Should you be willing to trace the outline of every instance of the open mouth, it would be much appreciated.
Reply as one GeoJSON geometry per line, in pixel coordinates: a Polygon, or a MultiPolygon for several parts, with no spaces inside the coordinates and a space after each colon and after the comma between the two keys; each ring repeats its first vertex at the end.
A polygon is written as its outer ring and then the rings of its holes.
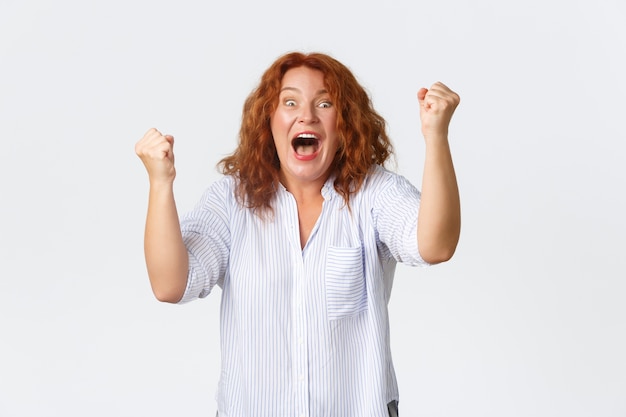
{"type": "Polygon", "coordinates": [[[313,155],[317,152],[319,148],[320,140],[313,134],[307,133],[303,133],[295,137],[292,141],[292,146],[297,155],[304,156],[308,156],[313,155]]]}

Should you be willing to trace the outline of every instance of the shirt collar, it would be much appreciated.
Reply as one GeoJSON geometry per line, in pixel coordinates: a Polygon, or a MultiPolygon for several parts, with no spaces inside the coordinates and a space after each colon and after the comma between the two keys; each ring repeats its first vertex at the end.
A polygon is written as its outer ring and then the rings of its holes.
{"type": "Polygon", "coordinates": [[[336,176],[335,174],[331,174],[327,180],[322,188],[321,193],[324,199],[327,200],[331,200],[335,196],[338,194],[334,186],[335,178],[336,180],[336,176]]]}

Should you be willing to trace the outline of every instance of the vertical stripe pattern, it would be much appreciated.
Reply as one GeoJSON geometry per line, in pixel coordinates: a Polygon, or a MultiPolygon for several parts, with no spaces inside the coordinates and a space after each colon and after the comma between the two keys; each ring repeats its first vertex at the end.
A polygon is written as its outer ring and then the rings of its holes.
{"type": "Polygon", "coordinates": [[[222,366],[217,396],[219,417],[313,417],[330,416],[353,417],[388,417],[388,403],[399,400],[389,343],[388,305],[396,262],[412,265],[426,265],[419,255],[416,236],[419,191],[404,178],[377,166],[373,168],[360,191],[352,198],[350,211],[329,180],[323,188],[323,209],[304,249],[300,247],[297,207],[293,196],[282,187],[277,191],[274,219],[264,221],[236,202],[234,195],[235,183],[233,177],[225,177],[208,188],[195,208],[182,218],[181,227],[189,254],[190,268],[186,292],[181,303],[207,296],[217,284],[222,288],[221,311],[221,338],[222,366]]]}

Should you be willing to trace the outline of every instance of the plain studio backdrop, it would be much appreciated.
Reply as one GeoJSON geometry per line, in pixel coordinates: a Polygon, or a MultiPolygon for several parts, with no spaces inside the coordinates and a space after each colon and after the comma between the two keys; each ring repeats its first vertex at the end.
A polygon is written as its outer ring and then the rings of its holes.
{"type": "Polygon", "coordinates": [[[220,177],[214,165],[235,147],[243,102],[267,66],[281,54],[294,50],[327,52],[349,66],[372,95],[377,110],[386,118],[397,153],[397,170],[420,187],[424,155],[416,91],[441,79],[463,98],[452,122],[450,138],[462,197],[463,229],[457,253],[451,262],[426,269],[399,267],[390,304],[394,361],[400,383],[400,415],[429,417],[626,416],[626,172],[624,158],[626,7],[621,0],[500,2],[495,0],[459,1],[345,1],[291,2],[283,0],[214,2],[186,1],[0,1],[0,417],[102,416],[214,416],[219,364],[219,289],[205,299],[179,307],[160,303],[152,297],[144,264],[142,242],[148,190],[147,176],[133,146],[150,126],[175,135],[178,175],[174,186],[180,213],[190,209],[210,183],[220,177]]]}

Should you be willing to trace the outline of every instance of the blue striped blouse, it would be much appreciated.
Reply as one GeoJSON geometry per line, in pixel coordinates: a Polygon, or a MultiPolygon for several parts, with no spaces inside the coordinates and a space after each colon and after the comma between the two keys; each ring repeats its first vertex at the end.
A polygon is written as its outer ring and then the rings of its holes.
{"type": "Polygon", "coordinates": [[[324,201],[322,211],[305,247],[301,249],[296,201],[284,187],[279,188],[274,203],[275,217],[265,221],[237,203],[234,196],[235,180],[228,175],[209,187],[195,208],[181,219],[181,226],[190,261],[187,289],[180,303],[207,296],[216,284],[222,288],[221,311],[221,369],[217,397],[219,417],[298,417],[302,416],[379,417],[388,416],[387,403],[398,398],[398,389],[390,351],[388,305],[396,263],[427,265],[418,254],[416,232],[420,193],[407,179],[378,166],[372,169],[360,191],[352,197],[349,211],[329,179],[322,190],[324,201]]]}

